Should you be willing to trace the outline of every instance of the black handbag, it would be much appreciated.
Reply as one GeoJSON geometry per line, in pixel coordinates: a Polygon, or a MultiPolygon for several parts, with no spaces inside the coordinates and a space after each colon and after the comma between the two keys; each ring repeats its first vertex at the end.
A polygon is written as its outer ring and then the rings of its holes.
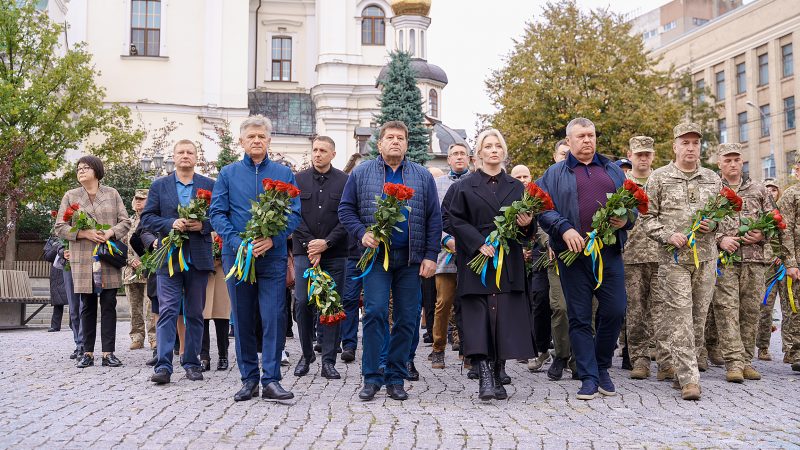
{"type": "Polygon", "coordinates": [[[98,244],[96,253],[100,261],[109,264],[115,268],[119,269],[127,265],[127,261],[128,247],[120,241],[108,240],[106,243],[98,244]]]}

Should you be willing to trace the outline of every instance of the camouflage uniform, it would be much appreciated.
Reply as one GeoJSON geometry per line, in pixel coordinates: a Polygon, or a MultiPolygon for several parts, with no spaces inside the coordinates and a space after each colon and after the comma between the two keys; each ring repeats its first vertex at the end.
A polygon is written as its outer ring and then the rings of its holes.
{"type": "MultiPolygon", "coordinates": [[[[790,340],[788,332],[791,328],[791,312],[790,307],[786,293],[786,282],[783,280],[778,282],[769,294],[766,305],[762,304],[760,308],[760,317],[756,340],[756,347],[760,349],[769,349],[772,329],[774,307],[778,292],[781,292],[780,299],[781,314],[782,318],[781,323],[781,334],[782,350],[784,353],[788,352],[787,342],[790,340]]],[[[771,276],[775,268],[771,266],[767,270],[766,277],[771,276]]]]}
{"type": "MultiPolygon", "coordinates": [[[[639,366],[650,367],[649,347],[653,344],[654,330],[653,332],[654,320],[652,316],[652,299],[659,291],[656,284],[660,249],[657,243],[647,236],[641,224],[642,219],[638,219],[638,223],[628,233],[628,238],[623,255],[625,274],[625,282],[628,301],[625,323],[628,351],[631,363],[635,367],[639,366]]],[[[646,136],[637,136],[630,139],[630,148],[632,153],[653,152],[653,139],[646,136]]],[[[671,365],[668,350],[663,340],[655,340],[659,370],[667,370],[671,365]]],[[[632,177],[632,170],[627,176],[641,187],[643,181],[632,177]]]]}
{"type": "MultiPolygon", "coordinates": [[[[758,243],[740,246],[737,252],[743,262],[736,262],[727,267],[721,268],[721,276],[718,278],[712,302],[718,338],[717,345],[724,359],[727,370],[741,370],[752,363],[755,346],[756,330],[759,319],[759,306],[764,294],[765,270],[772,258],[772,252],[767,242],[763,241],[758,243]]],[[[758,219],[762,212],[773,210],[765,185],[743,178],[736,192],[743,202],[742,210],[735,216],[724,219],[716,232],[717,245],[726,236],[738,237],[742,218],[758,219]]],[[[719,156],[735,153],[741,154],[741,146],[737,143],[719,145],[719,156]]]]}
{"type": "MultiPolygon", "coordinates": [[[[787,189],[780,198],[778,202],[778,207],[787,226],[781,233],[781,247],[784,264],[787,268],[798,267],[798,260],[800,256],[800,222],[800,185],[796,184],[787,189]]],[[[789,325],[785,330],[786,339],[784,343],[784,347],[789,361],[793,363],[800,362],[800,314],[789,311],[789,325]]],[[[793,283],[793,293],[796,304],[800,302],[800,281],[793,283]]],[[[788,294],[785,285],[780,293],[782,298],[786,298],[788,304],[788,294]]]]}
{"type": "MultiPolygon", "coordinates": [[[[131,328],[129,335],[133,343],[143,343],[145,338],[145,323],[147,327],[147,332],[151,348],[155,348],[156,335],[155,324],[152,317],[149,297],[145,296],[147,277],[135,277],[135,271],[131,265],[134,259],[138,259],[130,246],[130,238],[139,225],[140,217],[137,213],[131,219],[131,229],[122,241],[129,248],[127,264],[122,270],[122,278],[130,308],[131,328]]],[[[148,189],[136,189],[135,198],[146,198],[148,189]]]]}
{"type": "MultiPolygon", "coordinates": [[[[659,251],[660,257],[658,276],[662,292],[653,299],[654,314],[665,326],[656,328],[656,339],[667,343],[680,386],[699,383],[699,373],[697,365],[698,353],[704,342],[704,328],[713,290],[717,252],[713,233],[697,233],[696,240],[699,267],[695,266],[691,248],[687,246],[677,249],[677,263],[673,259],[673,255],[665,251],[659,251]]],[[[673,162],[652,172],[645,186],[650,202],[648,214],[644,215],[642,225],[648,236],[660,244],[666,244],[673,233],[684,233],[689,226],[693,214],[705,206],[708,200],[720,192],[722,182],[715,173],[708,169],[701,167],[691,174],[685,174],[673,162]]],[[[676,127],[675,132],[676,137],[692,132],[699,133],[699,127],[693,124],[683,124],[676,127]],[[682,128],[687,126],[696,127],[687,131],[682,128]]]]}

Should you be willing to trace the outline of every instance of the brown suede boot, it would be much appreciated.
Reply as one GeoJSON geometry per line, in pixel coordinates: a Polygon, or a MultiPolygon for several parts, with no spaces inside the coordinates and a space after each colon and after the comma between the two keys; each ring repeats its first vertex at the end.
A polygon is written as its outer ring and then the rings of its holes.
{"type": "Polygon", "coordinates": [[[681,396],[683,400],[693,400],[695,401],[700,399],[701,394],[701,390],[699,384],[690,383],[682,388],[681,392],[681,396]]]}

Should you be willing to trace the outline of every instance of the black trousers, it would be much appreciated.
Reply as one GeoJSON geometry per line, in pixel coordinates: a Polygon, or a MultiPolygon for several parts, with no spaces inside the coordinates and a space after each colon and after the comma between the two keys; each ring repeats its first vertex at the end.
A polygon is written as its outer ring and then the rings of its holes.
{"type": "MultiPolygon", "coordinates": [[[[216,334],[218,353],[218,358],[228,358],[228,348],[229,342],[228,338],[229,326],[229,319],[213,319],[215,328],[216,334]]],[[[201,360],[210,360],[210,322],[212,319],[204,319],[204,331],[201,348],[200,357],[201,360]]]]}
{"type": "Polygon", "coordinates": [[[547,352],[552,338],[552,333],[551,318],[552,312],[550,308],[549,295],[549,282],[546,271],[533,272],[529,278],[530,286],[529,292],[530,296],[529,298],[531,310],[531,322],[533,329],[533,336],[535,349],[538,354],[547,352]]]}
{"type": "MultiPolygon", "coordinates": [[[[457,292],[454,297],[453,308],[454,318],[457,332],[459,337],[460,342],[463,342],[464,337],[463,324],[463,318],[461,308],[461,299],[457,292]]],[[[464,355],[463,350],[463,344],[459,344],[459,355],[464,355]]]]}
{"type": "Polygon", "coordinates": [[[103,352],[115,352],[116,324],[116,307],[117,301],[116,297],[117,289],[104,289],[99,295],[95,294],[81,294],[81,329],[84,341],[84,352],[89,353],[94,353],[96,337],[98,300],[100,305],[101,320],[101,343],[103,352]]]}
{"type": "Polygon", "coordinates": [[[428,278],[422,278],[421,282],[422,298],[422,306],[424,310],[425,317],[426,331],[432,335],[437,294],[436,292],[435,277],[428,278]]]}
{"type": "Polygon", "coordinates": [[[53,305],[53,310],[51,318],[51,323],[50,328],[60,331],[62,322],[64,309],[64,305],[53,305]]]}

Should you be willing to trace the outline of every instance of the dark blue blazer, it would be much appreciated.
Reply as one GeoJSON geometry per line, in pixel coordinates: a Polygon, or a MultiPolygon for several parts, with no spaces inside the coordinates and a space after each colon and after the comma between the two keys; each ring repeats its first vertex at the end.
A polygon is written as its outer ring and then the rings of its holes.
{"type": "MultiPolygon", "coordinates": [[[[152,184],[149,191],[147,202],[141,216],[141,226],[145,229],[164,237],[172,230],[172,224],[178,217],[177,208],[179,204],[176,183],[176,176],[174,172],[155,180],[152,184]]],[[[208,220],[203,223],[202,231],[196,232],[188,232],[189,240],[183,244],[184,255],[188,254],[191,259],[191,267],[197,270],[213,271],[214,267],[212,248],[211,226],[208,220]]],[[[193,177],[192,198],[196,197],[197,188],[213,191],[215,183],[213,179],[195,173],[193,177]]],[[[159,270],[159,274],[167,274],[166,262],[159,270]]],[[[173,268],[178,260],[173,259],[173,268]]]]}

